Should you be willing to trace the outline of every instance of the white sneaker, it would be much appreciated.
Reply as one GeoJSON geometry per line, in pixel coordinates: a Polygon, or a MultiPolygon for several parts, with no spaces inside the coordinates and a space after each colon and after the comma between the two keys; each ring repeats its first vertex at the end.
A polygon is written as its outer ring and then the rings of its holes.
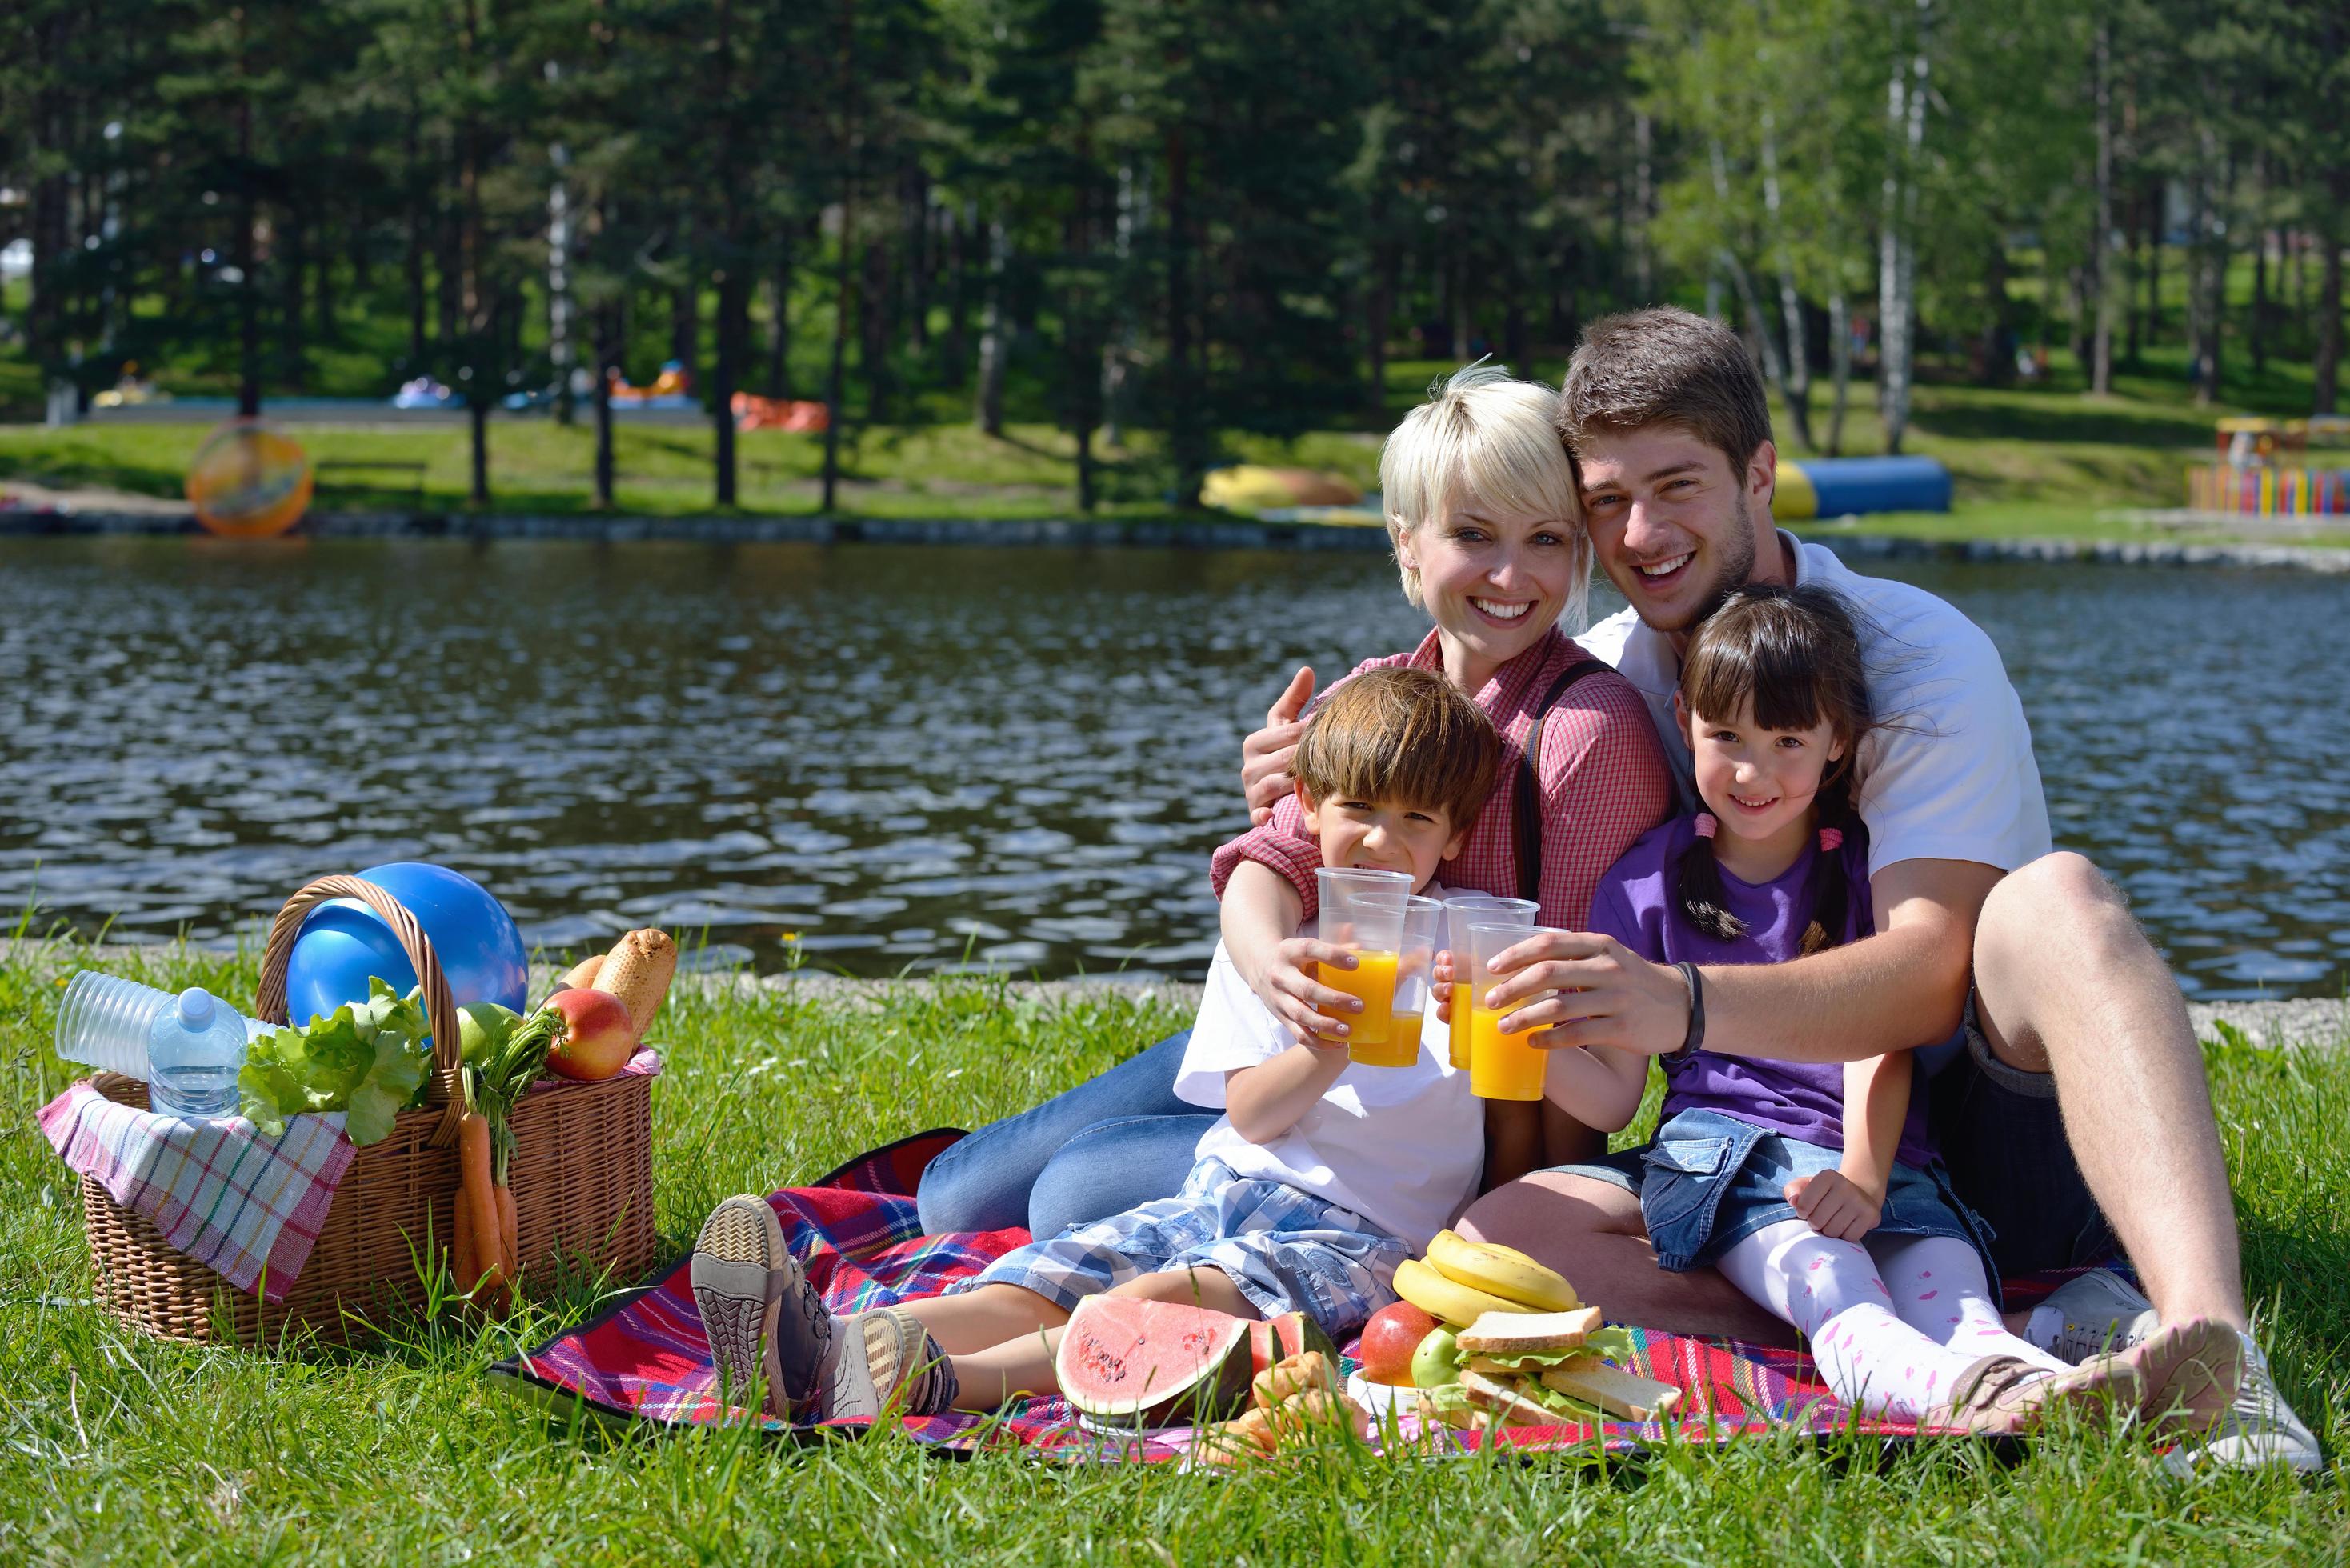
{"type": "Polygon", "coordinates": [[[2075,1365],[2109,1351],[2126,1351],[2140,1343],[2159,1325],[2160,1321],[2150,1301],[2111,1270],[2092,1269],[2064,1282],[2030,1312],[2022,1337],[2041,1349],[2075,1365]]]}
{"type": "Polygon", "coordinates": [[[2166,1469],[2183,1477],[2207,1469],[2248,1468],[2281,1463],[2299,1474],[2314,1473],[2324,1463],[2315,1436],[2282,1398],[2263,1354],[2249,1334],[2239,1334],[2241,1359],[2237,1392],[2230,1407],[2206,1434],[2189,1438],[2161,1458],[2166,1469]]]}

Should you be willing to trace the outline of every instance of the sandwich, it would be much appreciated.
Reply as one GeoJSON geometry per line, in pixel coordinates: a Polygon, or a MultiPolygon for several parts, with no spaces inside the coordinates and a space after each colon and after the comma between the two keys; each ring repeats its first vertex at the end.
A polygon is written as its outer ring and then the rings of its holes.
{"type": "Polygon", "coordinates": [[[1567,1312],[1535,1314],[1487,1313],[1459,1334],[1461,1397],[1508,1425],[1590,1424],[1611,1416],[1640,1422],[1660,1418],[1678,1407],[1682,1391],[1673,1385],[1625,1371],[1608,1362],[1628,1356],[1633,1345],[1627,1329],[1603,1326],[1596,1306],[1567,1312]]]}

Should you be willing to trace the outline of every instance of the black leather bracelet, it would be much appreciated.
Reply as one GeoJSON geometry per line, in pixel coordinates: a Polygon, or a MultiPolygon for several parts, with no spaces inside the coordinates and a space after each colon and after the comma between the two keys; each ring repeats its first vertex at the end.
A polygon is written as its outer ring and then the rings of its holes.
{"type": "Polygon", "coordinates": [[[1690,1012],[1684,1041],[1677,1050],[1664,1054],[1660,1060],[1669,1065],[1684,1061],[1701,1049],[1705,1030],[1705,1017],[1702,983],[1695,963],[1684,961],[1675,965],[1687,984],[1690,1000],[1690,1012]]]}

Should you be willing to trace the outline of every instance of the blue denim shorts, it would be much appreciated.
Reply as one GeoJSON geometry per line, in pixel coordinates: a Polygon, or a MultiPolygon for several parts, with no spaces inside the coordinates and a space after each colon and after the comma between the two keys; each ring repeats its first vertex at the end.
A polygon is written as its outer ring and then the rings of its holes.
{"type": "MultiPolygon", "coordinates": [[[[1717,1111],[1693,1108],[1672,1116],[1645,1147],[1619,1151],[1596,1162],[1554,1168],[1561,1172],[1608,1182],[1637,1196],[1660,1267],[1677,1272],[1711,1265],[1734,1244],[1772,1225],[1800,1218],[1782,1190],[1794,1178],[1836,1168],[1840,1151],[1782,1136],[1717,1111]]],[[[1945,1236],[1966,1242],[1981,1254],[1987,1275],[1995,1282],[1989,1227],[1959,1199],[1939,1161],[1926,1168],[1896,1164],[1875,1235],[1945,1236]]]]}

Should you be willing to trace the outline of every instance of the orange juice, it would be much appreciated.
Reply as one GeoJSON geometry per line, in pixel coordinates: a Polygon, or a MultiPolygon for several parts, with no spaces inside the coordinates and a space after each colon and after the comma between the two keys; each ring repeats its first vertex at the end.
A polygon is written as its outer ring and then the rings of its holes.
{"type": "Polygon", "coordinates": [[[1469,1070],[1471,1065],[1471,985],[1466,982],[1455,982],[1452,988],[1452,1002],[1450,1024],[1450,1064],[1455,1070],[1469,1070]]]}
{"type": "Polygon", "coordinates": [[[1391,1014],[1389,1035],[1387,1044],[1366,1044],[1358,1040],[1350,1044],[1349,1058],[1353,1064],[1379,1067],[1409,1067],[1416,1064],[1419,1055],[1421,1033],[1424,1023],[1424,1012],[1391,1014]]]}
{"type": "Polygon", "coordinates": [[[1527,1033],[1503,1033],[1497,1025],[1508,1012],[1477,1007],[1471,1013],[1471,1079],[1472,1095],[1482,1098],[1528,1101],[1543,1098],[1547,1054],[1531,1044],[1527,1033]]]}
{"type": "Polygon", "coordinates": [[[1363,1012],[1347,1017],[1350,1054],[1356,1046],[1384,1046],[1388,1041],[1392,1022],[1391,1015],[1399,957],[1395,952],[1355,951],[1357,967],[1351,971],[1319,965],[1319,978],[1328,987],[1360,999],[1364,1004],[1363,1012]]]}

